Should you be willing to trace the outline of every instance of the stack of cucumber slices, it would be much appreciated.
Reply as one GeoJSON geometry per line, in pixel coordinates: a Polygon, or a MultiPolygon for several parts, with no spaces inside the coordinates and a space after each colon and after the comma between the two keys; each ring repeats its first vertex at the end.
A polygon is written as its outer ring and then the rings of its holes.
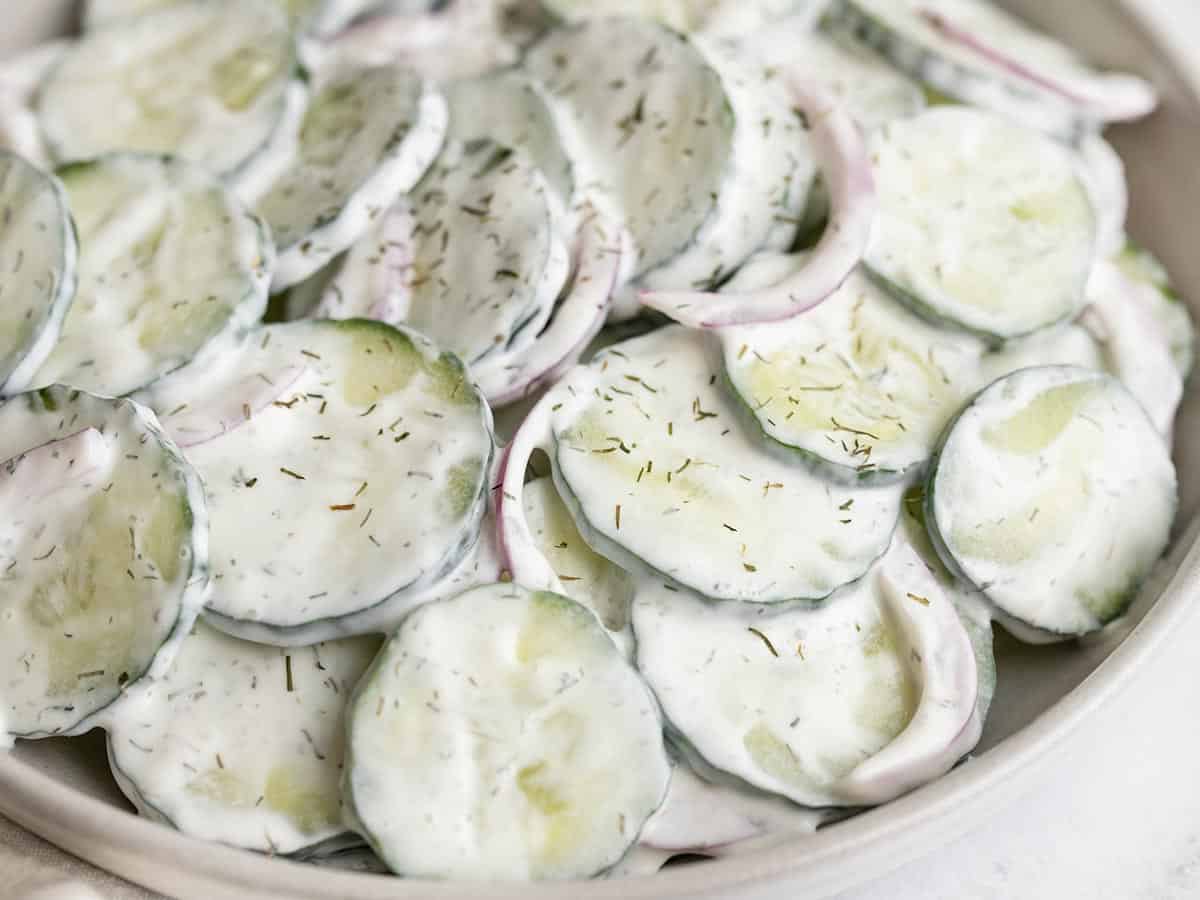
{"type": "Polygon", "coordinates": [[[993,622],[1025,642],[1071,641],[1122,617],[1168,547],[1178,500],[1169,439],[1194,356],[1192,323],[1159,261],[1125,237],[1125,173],[1101,129],[1151,111],[1155,93],[1137,77],[1103,73],[983,0],[793,0],[596,4],[323,0],[90,0],[82,34],[0,64],[0,271],[0,743],[105,731],[114,779],[140,813],[201,839],[323,862],[363,853],[405,878],[515,880],[611,877],[655,869],[675,853],[730,854],[889,801],[949,771],[977,745],[1005,666],[992,656],[993,622]]]}

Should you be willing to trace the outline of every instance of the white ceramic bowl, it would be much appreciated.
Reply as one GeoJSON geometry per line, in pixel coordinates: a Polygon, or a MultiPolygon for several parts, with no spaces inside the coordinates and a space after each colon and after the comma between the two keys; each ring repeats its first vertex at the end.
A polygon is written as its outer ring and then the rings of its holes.
{"type": "MultiPolygon", "coordinates": [[[[1020,797],[1041,771],[1069,748],[1077,727],[1113,698],[1176,629],[1200,580],[1199,520],[1194,521],[1200,493],[1200,391],[1190,391],[1178,421],[1175,454],[1181,472],[1182,502],[1177,539],[1166,565],[1121,626],[1083,644],[1044,648],[1023,647],[999,634],[1000,685],[979,754],[943,778],[895,802],[798,840],[724,860],[669,868],[656,875],[624,881],[501,886],[416,882],[311,867],[200,842],[134,816],[109,777],[101,735],[23,744],[10,755],[0,754],[0,811],[45,838],[101,867],[175,897],[241,900],[256,898],[439,898],[507,900],[559,897],[592,898],[822,897],[864,883],[979,826],[990,815],[1020,797]]],[[[1187,62],[1187,35],[1172,30],[1167,6],[1153,0],[1092,0],[1088,4],[1008,0],[1006,4],[1103,63],[1152,77],[1162,91],[1163,107],[1148,121],[1116,130],[1112,137],[1126,159],[1132,191],[1131,231],[1164,259],[1182,293],[1200,314],[1200,177],[1200,64],[1187,62]]],[[[0,34],[0,55],[57,32],[70,18],[71,0],[39,0],[9,18],[0,34]]]]}

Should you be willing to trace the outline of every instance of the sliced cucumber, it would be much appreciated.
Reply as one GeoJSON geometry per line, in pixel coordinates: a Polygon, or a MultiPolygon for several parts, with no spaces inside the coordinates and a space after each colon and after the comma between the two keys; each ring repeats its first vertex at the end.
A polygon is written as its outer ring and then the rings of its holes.
{"type": "Polygon", "coordinates": [[[706,61],[718,75],[735,124],[726,168],[707,218],[682,251],[643,275],[640,283],[649,290],[686,288],[713,289],[735,271],[751,254],[763,248],[785,250],[794,243],[799,218],[805,208],[816,171],[815,154],[782,80],[766,73],[753,51],[723,41],[696,41],[706,61]]]}
{"type": "Polygon", "coordinates": [[[998,675],[993,643],[992,619],[998,612],[985,596],[954,576],[943,564],[935,549],[925,524],[925,486],[920,483],[915,485],[905,494],[897,540],[903,540],[909,544],[952,602],[970,638],[976,661],[978,681],[977,716],[980,723],[985,723],[997,688],[998,675]]]}
{"type": "Polygon", "coordinates": [[[51,165],[36,114],[31,107],[34,96],[47,71],[54,67],[72,44],[64,39],[40,44],[19,54],[9,56],[0,63],[0,146],[21,156],[38,167],[49,169],[51,165]]]}
{"type": "Polygon", "coordinates": [[[65,193],[60,182],[13,153],[0,149],[0,270],[6,274],[0,284],[0,396],[25,391],[53,348],[77,288],[77,241],[65,193]]]}
{"type": "Polygon", "coordinates": [[[1135,399],[1113,377],[1073,367],[1043,367],[1020,370],[983,390],[948,431],[928,480],[926,520],[940,555],[950,568],[984,593],[999,609],[1030,626],[1066,636],[1096,630],[1125,611],[1144,577],[1165,549],[1177,502],[1175,473],[1166,445],[1135,399]]]}
{"type": "Polygon", "coordinates": [[[132,402],[96,397],[73,389],[55,386],[9,399],[0,408],[0,513],[0,648],[0,740],[82,733],[94,725],[94,716],[145,675],[158,678],[171,663],[180,642],[190,629],[208,591],[207,524],[203,491],[198,475],[165,437],[150,411],[132,402]]]}
{"type": "Polygon", "coordinates": [[[400,67],[381,67],[339,73],[316,91],[300,123],[289,162],[262,194],[256,185],[245,186],[243,194],[271,226],[280,251],[273,286],[278,291],[309,276],[366,232],[372,221],[421,178],[439,152],[446,132],[447,112],[444,97],[414,73],[400,67]]]}
{"type": "Polygon", "coordinates": [[[797,16],[762,28],[740,39],[744,50],[769,71],[820,87],[833,99],[845,107],[864,129],[869,131],[892,120],[913,117],[926,107],[925,95],[917,82],[898,70],[871,49],[853,41],[835,39],[820,31],[813,30],[803,17],[797,16]]]}
{"type": "Polygon", "coordinates": [[[979,362],[985,348],[975,339],[934,328],[907,311],[863,275],[856,273],[828,300],[814,310],[781,323],[727,329],[720,332],[726,378],[768,440],[799,454],[801,459],[838,480],[882,482],[899,480],[928,460],[943,429],[977,385],[979,362]]]}
{"type": "Polygon", "coordinates": [[[1102,75],[1089,68],[1070,49],[1034,31],[993,3],[976,0],[832,0],[822,14],[821,27],[829,33],[857,40],[877,50],[899,68],[944,95],[1006,115],[1029,126],[1070,139],[1099,121],[1133,118],[1147,113],[1156,105],[1153,89],[1142,80],[1122,75],[1102,75]]]}
{"type": "Polygon", "coordinates": [[[1161,262],[1150,253],[1134,245],[1127,243],[1113,261],[1126,276],[1134,281],[1154,288],[1154,292],[1138,291],[1136,296],[1159,322],[1169,337],[1172,358],[1182,377],[1187,380],[1193,368],[1196,350],[1196,329],[1189,310],[1172,287],[1169,274],[1161,262]]]}
{"type": "Polygon", "coordinates": [[[211,515],[215,591],[206,611],[210,623],[239,637],[285,645],[312,643],[315,635],[355,633],[364,614],[386,602],[401,603],[449,575],[476,543],[485,506],[487,473],[492,453],[490,414],[458,362],[415,333],[364,320],[302,322],[264,327],[238,351],[202,365],[187,366],[152,387],[144,396],[165,415],[168,430],[184,422],[190,437],[188,455],[204,477],[211,515]],[[246,390],[256,379],[269,388],[266,403],[246,390]],[[197,441],[198,423],[212,421],[212,439],[197,441]],[[240,421],[229,423],[230,401],[243,412],[240,421]]]}
{"type": "Polygon", "coordinates": [[[143,815],[163,820],[191,836],[264,852],[292,855],[345,834],[338,786],[343,760],[343,711],[356,684],[380,646],[378,638],[354,638],[287,651],[241,641],[199,623],[183,644],[174,665],[164,677],[128,693],[108,716],[108,756],[118,784],[143,815]]]}
{"type": "Polygon", "coordinates": [[[538,86],[521,69],[510,69],[452,82],[445,87],[449,108],[449,137],[464,143],[485,139],[523,151],[541,172],[564,206],[568,204],[574,191],[574,174],[572,165],[564,150],[553,116],[538,86]]]}
{"type": "Polygon", "coordinates": [[[52,154],[58,161],[76,161],[119,150],[174,154],[223,174],[236,169],[270,139],[285,111],[287,91],[296,69],[294,46],[286,18],[275,4],[236,3],[231,0],[190,0],[86,34],[51,72],[41,86],[35,105],[52,154]]]}
{"type": "Polygon", "coordinates": [[[592,550],[578,533],[569,511],[560,498],[550,477],[540,477],[528,483],[523,493],[522,504],[528,528],[535,545],[557,576],[563,594],[591,610],[608,630],[621,639],[618,643],[631,651],[629,627],[629,607],[633,596],[634,582],[629,574],[592,550]]]}
{"type": "Polygon", "coordinates": [[[795,598],[819,599],[862,575],[886,549],[897,520],[901,487],[838,486],[766,452],[741,424],[738,408],[719,382],[720,365],[703,334],[672,326],[602,352],[589,366],[575,369],[546,396],[553,408],[554,478],[583,536],[593,548],[633,572],[660,572],[709,597],[765,603],[795,598]],[[802,524],[797,525],[797,510],[803,510],[802,524]]]}
{"type": "Polygon", "coordinates": [[[737,123],[720,76],[700,50],[677,33],[645,20],[604,18],[554,29],[531,48],[523,64],[530,76],[543,85],[560,128],[564,148],[574,164],[578,183],[632,233],[637,248],[632,272],[640,276],[687,249],[714,210],[733,156],[737,123]]]}
{"type": "Polygon", "coordinates": [[[1085,304],[1084,288],[1095,249],[1096,221],[1069,152],[1048,139],[989,114],[960,107],[938,107],[915,118],[886,125],[870,138],[879,197],[879,214],[865,261],[873,274],[925,316],[1000,341],[1022,336],[1076,315],[1085,304]]]}
{"type": "Polygon", "coordinates": [[[410,240],[413,260],[409,282],[410,299],[405,321],[438,341],[474,367],[495,354],[518,351],[532,343],[546,323],[571,271],[561,206],[541,173],[523,153],[484,139],[449,149],[409,197],[414,219],[410,240]]]}
{"type": "Polygon", "coordinates": [[[494,584],[416,610],[388,642],[356,692],[349,711],[347,765],[343,787],[349,815],[391,869],[407,876],[488,880],[561,879],[594,875],[619,862],[665,795],[670,774],[657,707],[649,691],[589,611],[563,596],[494,584]]]}
{"type": "Polygon", "coordinates": [[[764,792],[753,791],[744,786],[711,782],[699,776],[684,762],[678,761],[674,767],[666,799],[642,830],[640,846],[674,852],[719,853],[766,834],[774,836],[809,834],[830,817],[828,811],[806,809],[764,792]]]}
{"type": "MultiPolygon", "coordinates": [[[[319,34],[326,34],[348,23],[357,14],[371,5],[371,0],[271,0],[287,14],[294,28],[313,31],[319,34]]],[[[180,2],[180,0],[87,0],[82,17],[84,29],[107,26],[124,18],[144,14],[180,2]]]]}
{"type": "Polygon", "coordinates": [[[263,223],[247,211],[223,183],[198,166],[169,158],[118,153],[93,162],[70,165],[61,171],[81,245],[79,289],[53,352],[37,372],[37,384],[66,383],[111,396],[129,394],[184,364],[211,345],[251,328],[264,313],[275,250],[263,223]]]}
{"type": "Polygon", "coordinates": [[[658,697],[670,727],[707,765],[756,787],[810,807],[882,803],[946,771],[964,751],[959,736],[966,732],[978,738],[976,665],[971,643],[951,601],[906,543],[900,542],[877,569],[818,609],[718,604],[660,582],[644,581],[632,607],[639,668],[658,697]]]}

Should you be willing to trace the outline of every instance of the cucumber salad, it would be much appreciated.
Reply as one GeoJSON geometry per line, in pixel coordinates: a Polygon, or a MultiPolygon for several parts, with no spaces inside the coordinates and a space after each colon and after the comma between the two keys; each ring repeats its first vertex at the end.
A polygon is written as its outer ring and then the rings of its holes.
{"type": "Polygon", "coordinates": [[[484,880],[608,878],[653,871],[677,854],[722,856],[797,836],[915,789],[963,762],[979,742],[1005,663],[993,658],[993,623],[1025,642],[1075,641],[1119,620],[1167,549],[1178,502],[1171,429],[1193,361],[1193,326],[1161,263],[1127,237],[1125,170],[1102,129],[1152,112],[1155,90],[1136,76],[1104,72],[985,0],[628,0],[614,1],[88,0],[79,34],[0,63],[0,744],[104,730],[114,779],[140,814],[197,837],[255,851],[418,878],[484,880]]]}

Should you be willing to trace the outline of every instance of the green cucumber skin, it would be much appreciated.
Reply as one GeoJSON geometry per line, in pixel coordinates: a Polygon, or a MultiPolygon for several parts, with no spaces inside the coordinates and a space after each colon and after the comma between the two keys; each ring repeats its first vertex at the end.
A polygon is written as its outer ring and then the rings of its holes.
{"type": "MultiPolygon", "coordinates": [[[[159,382],[209,352],[219,352],[218,346],[225,342],[240,343],[261,324],[268,311],[269,291],[252,286],[234,304],[234,313],[230,316],[225,328],[212,335],[193,357],[185,358],[156,372],[150,380],[117,396],[136,400],[139,392],[152,388],[159,382]]],[[[244,209],[241,214],[254,226],[262,256],[259,271],[269,273],[274,265],[276,257],[275,243],[269,225],[250,209],[244,209]]],[[[101,164],[110,156],[142,156],[168,165],[177,159],[169,154],[136,154],[120,152],[90,159],[70,162],[55,168],[55,176],[62,180],[101,164]]],[[[72,219],[71,226],[78,240],[76,227],[72,219]]]]}
{"type": "Polygon", "coordinates": [[[935,484],[939,466],[945,445],[954,427],[966,412],[971,409],[979,397],[998,381],[1008,377],[1014,373],[1009,373],[986,385],[967,401],[960,412],[948,423],[941,436],[930,460],[924,485],[924,498],[921,508],[930,542],[942,563],[954,578],[980,595],[991,606],[1025,627],[1045,635],[1052,641],[1067,641],[1097,632],[1126,613],[1137,597],[1142,585],[1152,575],[1152,570],[1130,586],[1124,599],[1111,613],[1098,619],[1095,627],[1084,632],[1062,631],[1031,623],[997,604],[986,587],[979,586],[966,574],[946,543],[941,533],[935,513],[935,484]]]}
{"type": "MultiPolygon", "coordinates": [[[[404,585],[350,613],[324,617],[294,625],[285,625],[268,621],[242,619],[205,607],[200,615],[216,629],[243,640],[284,647],[296,647],[366,633],[380,633],[394,629],[395,625],[386,614],[389,604],[405,604],[424,589],[436,590],[440,582],[452,574],[483,539],[483,528],[488,509],[496,451],[494,420],[490,406],[480,397],[477,407],[490,441],[481,470],[483,474],[473,499],[462,541],[450,549],[436,572],[410,584],[404,585]]],[[[460,359],[448,351],[429,357],[429,345],[426,339],[414,340],[410,336],[418,333],[373,319],[318,320],[320,325],[342,331],[373,331],[388,338],[405,340],[411,343],[415,351],[450,367],[460,376],[462,385],[471,385],[469,372],[460,359]]]]}
{"type": "MultiPolygon", "coordinates": [[[[554,484],[580,535],[592,550],[632,574],[661,579],[672,584],[677,583],[671,576],[657,569],[628,549],[617,544],[593,528],[583,512],[581,505],[569,486],[559,473],[556,452],[552,456],[552,475],[554,484]]],[[[795,606],[819,607],[838,591],[847,585],[843,584],[835,587],[827,593],[817,597],[792,597],[766,601],[749,601],[729,600],[714,601],[735,603],[750,602],[762,607],[783,608],[795,606]]],[[[872,566],[886,551],[886,547],[874,560],[872,566]]],[[[691,587],[682,587],[683,590],[692,591],[691,587]]],[[[899,522],[892,529],[893,535],[899,522]]],[[[858,579],[845,583],[851,584],[858,579]]]]}
{"type": "Polygon", "coordinates": [[[722,381],[727,389],[741,427],[761,438],[764,450],[784,462],[797,463],[822,479],[847,487],[882,487],[919,480],[929,464],[928,460],[917,462],[903,469],[874,468],[864,469],[835,462],[813,451],[786,443],[772,435],[765,429],[748,401],[737,389],[727,366],[722,365],[722,381]]]}
{"type": "MultiPolygon", "coordinates": [[[[47,312],[39,326],[38,335],[48,329],[54,329],[56,341],[75,298],[79,277],[79,240],[78,231],[70,212],[69,201],[60,177],[55,172],[45,173],[53,189],[58,203],[65,212],[65,230],[61,236],[64,249],[64,273],[47,312]]],[[[6,397],[25,391],[36,374],[36,369],[23,374],[20,383],[12,383],[13,376],[20,373],[25,364],[25,358],[17,359],[9,371],[0,371],[0,403],[6,397]]],[[[0,154],[17,156],[0,148],[0,154]]]]}
{"type": "Polygon", "coordinates": [[[913,313],[933,325],[944,330],[960,332],[980,339],[987,345],[989,350],[1001,350],[1008,342],[1017,341],[1054,328],[1070,319],[1070,314],[1065,315],[1059,319],[1044,326],[1025,332],[1009,334],[1001,334],[968,326],[940,312],[914,293],[898,285],[864,262],[860,265],[864,275],[875,285],[902,304],[913,313]]]}

